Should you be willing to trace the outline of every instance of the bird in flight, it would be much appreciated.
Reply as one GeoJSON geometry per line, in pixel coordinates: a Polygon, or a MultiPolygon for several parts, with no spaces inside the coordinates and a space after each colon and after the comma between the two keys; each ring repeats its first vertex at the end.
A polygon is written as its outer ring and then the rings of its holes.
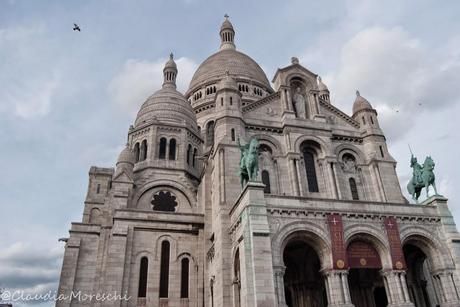
{"type": "Polygon", "coordinates": [[[80,33],[81,30],[79,26],[75,23],[74,22],[74,26],[73,30],[75,31],[79,31],[80,33]]]}

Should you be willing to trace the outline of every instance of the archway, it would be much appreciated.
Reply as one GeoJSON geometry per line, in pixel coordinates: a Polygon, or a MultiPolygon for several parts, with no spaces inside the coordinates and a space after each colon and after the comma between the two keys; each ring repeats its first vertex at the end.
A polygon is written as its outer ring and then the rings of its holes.
{"type": "Polygon", "coordinates": [[[351,242],[347,247],[348,262],[350,269],[348,278],[351,300],[355,307],[386,307],[388,303],[384,282],[380,272],[382,268],[382,263],[379,255],[375,248],[368,242],[359,239],[351,242]]]}
{"type": "Polygon", "coordinates": [[[410,299],[416,307],[434,307],[438,305],[438,302],[434,285],[430,275],[431,270],[427,255],[420,248],[413,244],[408,243],[403,246],[403,250],[407,267],[407,273],[406,277],[407,281],[410,299]]]}
{"type": "Polygon", "coordinates": [[[286,269],[284,276],[285,297],[287,306],[292,307],[327,307],[327,300],[324,279],[320,271],[321,267],[319,258],[317,253],[309,244],[299,238],[293,238],[286,246],[283,252],[283,258],[286,269]]]}

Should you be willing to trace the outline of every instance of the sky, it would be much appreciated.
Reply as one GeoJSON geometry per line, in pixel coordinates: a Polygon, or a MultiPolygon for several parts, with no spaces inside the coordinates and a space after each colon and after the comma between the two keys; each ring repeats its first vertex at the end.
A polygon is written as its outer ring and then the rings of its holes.
{"type": "MultiPolygon", "coordinates": [[[[460,1],[397,0],[311,1],[204,1],[200,0],[116,1],[50,1],[0,0],[0,159],[3,174],[0,178],[0,200],[2,231],[0,238],[0,289],[20,289],[30,293],[43,293],[57,288],[64,245],[57,238],[67,237],[71,221],[81,221],[90,165],[112,168],[127,139],[127,131],[143,101],[162,85],[162,67],[172,51],[179,67],[178,88],[184,93],[197,66],[219,48],[219,30],[224,14],[229,14],[236,31],[236,47],[258,62],[271,80],[277,68],[289,65],[292,56],[298,57],[302,65],[320,76],[330,89],[332,103],[350,115],[357,88],[377,110],[392,156],[398,161],[397,170],[403,191],[411,175],[409,145],[421,163],[428,154],[435,160],[438,191],[447,197],[456,221],[460,221],[459,194],[460,174],[456,158],[460,156],[456,116],[460,111],[460,34],[460,1]],[[74,21],[80,25],[81,32],[72,31],[74,21]]],[[[14,306],[52,306],[52,302],[22,302],[14,306]]]]}

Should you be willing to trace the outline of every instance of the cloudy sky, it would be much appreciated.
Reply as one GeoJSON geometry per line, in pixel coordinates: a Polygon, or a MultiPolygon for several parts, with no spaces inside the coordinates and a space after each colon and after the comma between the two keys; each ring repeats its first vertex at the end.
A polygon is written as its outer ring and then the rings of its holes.
{"type": "Polygon", "coordinates": [[[292,56],[297,56],[305,67],[322,76],[331,91],[332,103],[350,115],[356,89],[373,104],[379,113],[379,119],[386,133],[391,153],[399,163],[397,169],[403,188],[410,175],[408,142],[421,161],[428,153],[435,159],[439,191],[450,199],[450,206],[456,218],[460,222],[459,196],[455,193],[460,182],[460,176],[457,158],[460,154],[456,130],[458,126],[455,116],[460,113],[460,33],[460,1],[395,0],[379,1],[364,0],[344,1],[230,1],[172,0],[142,1],[42,1],[0,0],[0,158],[3,174],[0,178],[0,203],[2,222],[0,265],[0,288],[25,289],[30,292],[42,292],[57,287],[63,247],[57,238],[67,236],[70,221],[80,221],[87,184],[87,175],[90,165],[112,167],[126,140],[127,130],[143,100],[160,86],[162,78],[161,70],[170,52],[174,52],[179,68],[178,82],[180,90],[185,91],[196,67],[220,46],[218,32],[224,14],[228,13],[236,31],[237,48],[256,59],[271,80],[276,68],[288,65],[292,56]],[[74,21],[81,26],[82,32],[71,31],[74,21]]]}

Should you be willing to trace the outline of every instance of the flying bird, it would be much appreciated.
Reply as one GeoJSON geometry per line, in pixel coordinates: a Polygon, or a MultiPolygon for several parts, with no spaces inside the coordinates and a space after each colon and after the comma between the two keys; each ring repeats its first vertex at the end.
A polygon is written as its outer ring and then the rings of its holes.
{"type": "Polygon", "coordinates": [[[75,31],[79,31],[80,33],[81,30],[79,26],[75,23],[74,22],[74,26],[73,30],[75,31]]]}

